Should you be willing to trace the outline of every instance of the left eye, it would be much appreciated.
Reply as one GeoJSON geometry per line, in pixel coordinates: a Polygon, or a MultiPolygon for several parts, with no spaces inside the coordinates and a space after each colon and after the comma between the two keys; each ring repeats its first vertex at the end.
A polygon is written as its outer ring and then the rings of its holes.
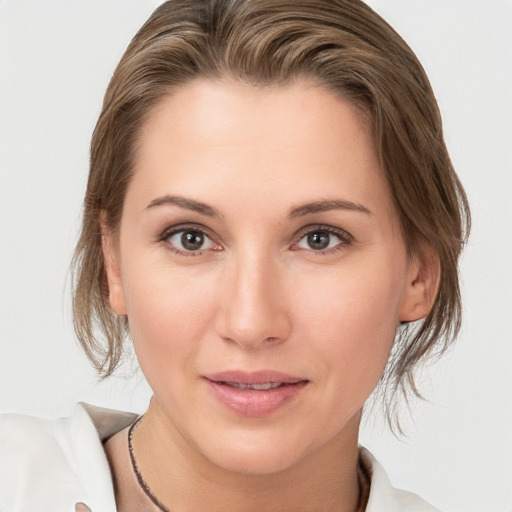
{"type": "Polygon", "coordinates": [[[186,252],[192,252],[202,250],[206,250],[214,248],[214,243],[206,234],[198,230],[187,229],[175,232],[170,237],[169,235],[168,240],[176,249],[186,252]]]}
{"type": "Polygon", "coordinates": [[[341,236],[327,230],[316,230],[308,233],[298,242],[297,247],[304,249],[308,249],[317,251],[321,251],[333,248],[344,242],[341,236]]]}

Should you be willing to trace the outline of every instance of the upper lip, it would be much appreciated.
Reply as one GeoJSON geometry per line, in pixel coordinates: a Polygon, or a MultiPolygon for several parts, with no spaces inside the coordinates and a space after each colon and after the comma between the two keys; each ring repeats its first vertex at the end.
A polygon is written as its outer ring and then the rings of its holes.
{"type": "Polygon", "coordinates": [[[249,372],[238,370],[231,370],[203,375],[203,377],[213,382],[230,382],[246,384],[284,383],[291,384],[309,380],[281,372],[272,370],[262,370],[249,372]]]}

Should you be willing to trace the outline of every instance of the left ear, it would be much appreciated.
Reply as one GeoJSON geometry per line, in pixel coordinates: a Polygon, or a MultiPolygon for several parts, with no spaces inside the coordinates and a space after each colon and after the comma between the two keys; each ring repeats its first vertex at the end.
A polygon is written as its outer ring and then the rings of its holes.
{"type": "Polygon", "coordinates": [[[439,287],[440,277],[440,261],[437,252],[430,246],[424,245],[418,253],[410,257],[407,285],[399,314],[399,320],[402,322],[412,322],[424,318],[430,311],[435,301],[439,287]]]}

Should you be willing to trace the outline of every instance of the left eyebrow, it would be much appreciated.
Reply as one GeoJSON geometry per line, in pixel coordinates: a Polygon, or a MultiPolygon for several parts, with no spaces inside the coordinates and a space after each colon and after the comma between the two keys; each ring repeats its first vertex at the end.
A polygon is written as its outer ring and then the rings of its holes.
{"type": "Polygon", "coordinates": [[[371,211],[363,205],[349,201],[336,199],[337,200],[323,200],[305,204],[294,208],[289,213],[289,218],[295,218],[300,217],[305,215],[339,209],[344,210],[356,211],[364,213],[368,215],[372,215],[371,211]]]}

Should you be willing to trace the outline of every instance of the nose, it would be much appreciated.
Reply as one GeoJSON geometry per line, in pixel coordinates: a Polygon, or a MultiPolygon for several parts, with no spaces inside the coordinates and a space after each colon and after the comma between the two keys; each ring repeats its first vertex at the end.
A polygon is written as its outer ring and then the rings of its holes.
{"type": "Polygon", "coordinates": [[[283,341],[288,338],[291,328],[290,317],[286,300],[286,292],[283,288],[283,275],[278,262],[272,261],[270,257],[261,256],[245,257],[241,256],[231,264],[226,266],[222,279],[222,284],[219,288],[220,305],[217,313],[216,324],[217,334],[227,342],[235,343],[245,349],[251,349],[270,344],[274,345],[283,341]]]}

